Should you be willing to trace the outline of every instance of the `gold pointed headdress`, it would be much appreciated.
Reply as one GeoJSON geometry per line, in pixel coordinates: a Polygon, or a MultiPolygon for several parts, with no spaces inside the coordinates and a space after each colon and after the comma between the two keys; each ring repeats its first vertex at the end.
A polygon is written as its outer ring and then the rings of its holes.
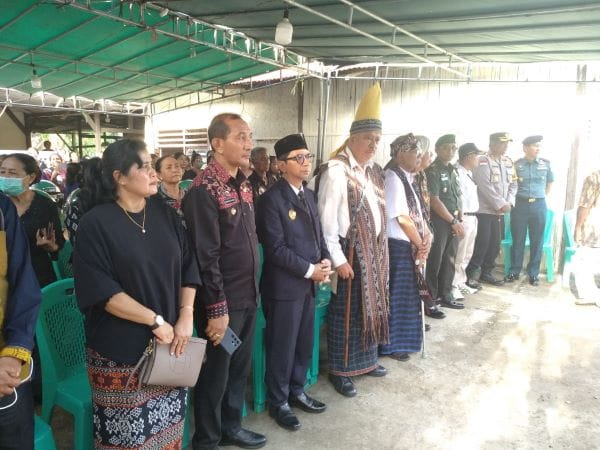
{"type": "Polygon", "coordinates": [[[381,89],[379,83],[375,83],[364,95],[356,111],[354,120],[352,123],[350,130],[350,134],[367,131],[375,130],[380,131],[382,130],[381,113],[381,106],[382,98],[381,89]]]}

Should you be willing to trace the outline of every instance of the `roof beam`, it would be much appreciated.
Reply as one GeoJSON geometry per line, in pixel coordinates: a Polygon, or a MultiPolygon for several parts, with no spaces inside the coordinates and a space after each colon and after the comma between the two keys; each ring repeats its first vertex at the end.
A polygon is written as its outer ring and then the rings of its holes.
{"type": "Polygon", "coordinates": [[[417,60],[428,64],[459,76],[462,78],[469,78],[468,74],[459,71],[438,63],[432,60],[407,50],[399,46],[365,32],[353,26],[340,21],[332,17],[322,13],[312,8],[293,0],[284,0],[284,2],[293,5],[310,13],[320,17],[337,25],[350,30],[356,33],[400,52],[410,56],[417,60]]]}
{"type": "MultiPolygon", "coordinates": [[[[103,65],[101,64],[85,61],[74,60],[58,55],[51,53],[33,50],[29,52],[34,55],[38,55],[66,62],[68,63],[58,68],[36,64],[36,67],[46,69],[50,72],[61,72],[72,73],[88,77],[95,76],[104,79],[115,79],[104,76],[96,75],[104,71],[122,72],[134,75],[140,74],[140,71],[103,65]],[[73,65],[77,66],[79,63],[93,67],[97,67],[99,70],[93,74],[82,74],[77,70],[73,71],[65,70],[68,65],[73,65]]],[[[150,76],[168,81],[180,80],[176,77],[170,77],[157,74],[153,74],[146,72],[142,72],[143,75],[150,76]]],[[[24,50],[2,44],[0,44],[0,48],[3,48],[15,51],[22,51],[24,50]]],[[[18,63],[18,59],[0,59],[0,60],[14,63],[18,63]]],[[[195,80],[182,80],[186,82],[194,82],[195,80]]],[[[28,63],[20,63],[28,66],[32,65],[28,63]]],[[[28,81],[18,84],[21,85],[28,83],[28,81]]]]}
{"type": "MultiPolygon", "coordinates": [[[[171,11],[170,14],[178,20],[182,20],[189,24],[202,27],[203,31],[213,31],[215,37],[212,41],[194,36],[185,35],[165,30],[156,26],[151,26],[143,22],[127,19],[106,11],[94,9],[92,3],[84,0],[55,0],[55,3],[68,7],[81,10],[129,25],[149,30],[153,33],[164,35],[177,40],[189,42],[197,45],[201,45],[246,58],[255,60],[278,67],[290,69],[316,77],[321,77],[321,74],[302,66],[305,62],[305,58],[278,45],[255,40],[237,31],[227,27],[212,24],[194,18],[183,13],[171,11]],[[236,48],[236,44],[245,44],[246,50],[236,48]],[[274,57],[267,56],[270,51],[274,57]]],[[[162,9],[162,5],[146,2],[144,7],[156,10],[162,9]]]]}
{"type": "Polygon", "coordinates": [[[2,32],[17,22],[22,18],[28,15],[32,10],[36,9],[39,5],[38,3],[35,3],[12,19],[7,22],[1,26],[0,27],[0,32],[2,32]]]}

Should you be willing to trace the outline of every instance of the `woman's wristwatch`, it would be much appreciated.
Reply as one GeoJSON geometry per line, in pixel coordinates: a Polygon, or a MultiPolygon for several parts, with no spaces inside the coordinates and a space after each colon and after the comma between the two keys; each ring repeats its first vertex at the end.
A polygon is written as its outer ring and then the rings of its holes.
{"type": "Polygon", "coordinates": [[[154,323],[150,326],[151,330],[154,330],[161,326],[165,323],[164,318],[160,315],[155,315],[154,319],[154,323]]]}

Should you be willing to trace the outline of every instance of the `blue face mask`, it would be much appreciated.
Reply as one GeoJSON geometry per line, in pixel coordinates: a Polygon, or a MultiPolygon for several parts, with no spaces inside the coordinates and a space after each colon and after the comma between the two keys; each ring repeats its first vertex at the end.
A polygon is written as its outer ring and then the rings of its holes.
{"type": "Polygon", "coordinates": [[[23,187],[23,178],[17,178],[1,177],[0,175],[0,191],[9,196],[18,196],[26,190],[23,187]]]}

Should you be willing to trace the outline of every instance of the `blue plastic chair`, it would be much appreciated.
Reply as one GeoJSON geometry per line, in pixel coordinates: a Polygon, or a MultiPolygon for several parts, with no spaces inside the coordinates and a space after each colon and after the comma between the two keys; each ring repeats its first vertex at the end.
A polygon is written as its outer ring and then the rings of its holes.
{"type": "MultiPolygon", "coordinates": [[[[552,235],[554,223],[554,211],[547,209],[546,220],[543,239],[543,252],[545,257],[547,281],[552,283],[554,280],[554,255],[552,243],[552,235]]],[[[504,238],[501,242],[504,255],[504,272],[506,276],[509,272],[511,264],[510,257],[510,252],[512,245],[512,237],[510,225],[510,213],[506,213],[504,216],[504,238]]],[[[529,235],[527,231],[525,244],[525,248],[530,247],[529,235]]]]}
{"type": "Polygon", "coordinates": [[[86,365],[84,319],[76,303],[73,278],[69,278],[52,283],[42,289],[42,302],[36,328],[36,339],[40,355],[43,375],[42,390],[42,418],[49,424],[55,404],[74,416],[74,448],[78,450],[91,449],[93,445],[92,393],[87,374],[86,365]]]}

